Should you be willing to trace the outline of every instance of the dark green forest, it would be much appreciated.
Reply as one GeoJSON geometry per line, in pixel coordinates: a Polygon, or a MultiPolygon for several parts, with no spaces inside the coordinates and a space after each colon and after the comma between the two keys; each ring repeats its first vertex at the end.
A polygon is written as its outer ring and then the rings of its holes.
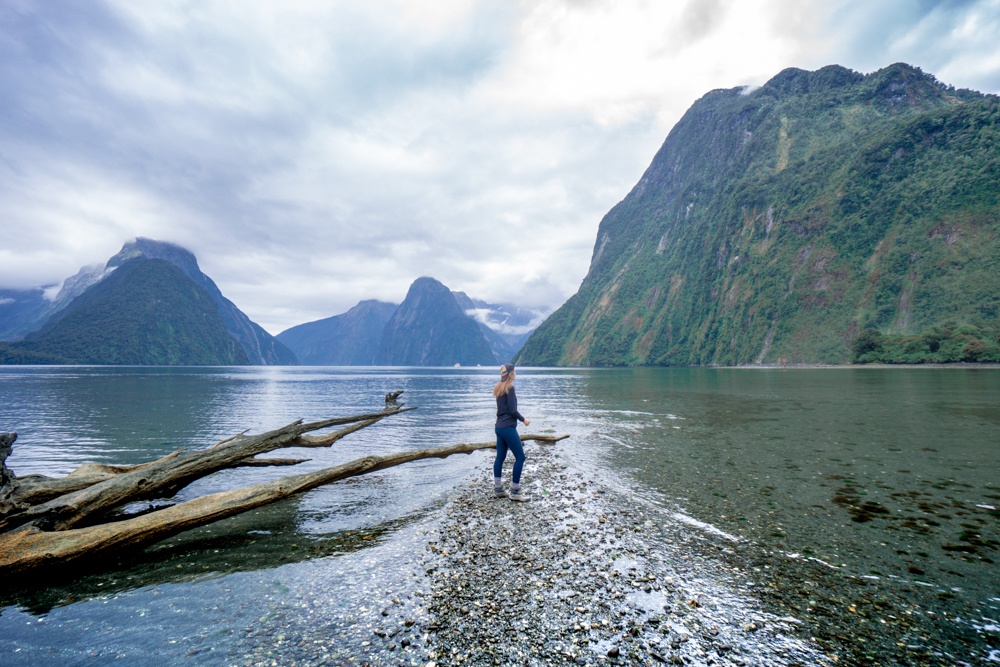
{"type": "Polygon", "coordinates": [[[970,363],[1000,363],[1000,327],[996,324],[979,326],[967,324],[959,325],[951,323],[934,327],[918,335],[887,335],[874,328],[864,330],[852,343],[852,363],[912,364],[965,362],[970,363]]]}

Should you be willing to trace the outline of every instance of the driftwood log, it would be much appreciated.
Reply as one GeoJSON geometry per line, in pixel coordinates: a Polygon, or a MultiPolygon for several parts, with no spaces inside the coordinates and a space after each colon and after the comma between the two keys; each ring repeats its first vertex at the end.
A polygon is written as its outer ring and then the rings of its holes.
{"type": "MultiPolygon", "coordinates": [[[[263,459],[256,456],[287,447],[327,447],[350,434],[413,408],[397,404],[398,392],[381,412],[304,423],[300,420],[279,429],[256,435],[239,434],[199,451],[180,450],[151,462],[133,466],[86,464],[61,479],[38,476],[16,477],[5,465],[17,433],[0,435],[0,579],[11,574],[31,574],[148,545],[179,533],[251,510],[323,485],[421,459],[438,458],[495,447],[495,442],[469,443],[376,456],[365,456],[344,464],[232,490],[207,495],[128,518],[114,515],[125,505],[138,501],[170,497],[195,480],[228,468],[250,465],[294,465],[306,459],[263,459]],[[345,427],[324,435],[306,435],[311,432],[338,426],[345,427]]],[[[521,440],[554,443],[569,436],[525,435],[521,440]]]]}

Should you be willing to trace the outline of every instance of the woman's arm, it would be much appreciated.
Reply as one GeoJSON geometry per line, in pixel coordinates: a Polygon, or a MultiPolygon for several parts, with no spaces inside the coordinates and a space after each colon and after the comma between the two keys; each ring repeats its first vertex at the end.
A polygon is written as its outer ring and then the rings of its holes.
{"type": "Polygon", "coordinates": [[[517,399],[514,387],[512,386],[509,391],[508,397],[510,412],[516,419],[524,423],[526,426],[530,424],[530,420],[526,419],[517,409],[517,399]]]}

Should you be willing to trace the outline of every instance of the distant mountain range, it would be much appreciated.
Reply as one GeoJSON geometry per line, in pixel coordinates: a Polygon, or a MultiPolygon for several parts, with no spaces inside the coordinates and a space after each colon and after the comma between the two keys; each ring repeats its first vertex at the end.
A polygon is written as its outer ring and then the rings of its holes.
{"type": "Polygon", "coordinates": [[[711,91],[694,103],[671,131],[638,184],[600,222],[589,271],[577,292],[538,328],[523,347],[518,361],[532,365],[661,365],[827,363],[854,361],[987,361],[1000,359],[1000,140],[1000,97],[949,87],[910,65],[896,64],[865,76],[837,65],[813,71],[785,69],[761,87],[711,91]]]}
{"type": "Polygon", "coordinates": [[[497,305],[471,298],[463,292],[454,292],[434,278],[422,277],[414,281],[401,305],[364,300],[344,314],[292,327],[276,337],[294,352],[302,364],[315,365],[453,366],[495,365],[511,360],[541,318],[538,312],[505,305],[497,305]]]}
{"type": "Polygon", "coordinates": [[[321,366],[367,366],[376,365],[380,358],[380,346],[385,327],[399,306],[395,304],[365,299],[345,313],[320,320],[295,326],[277,335],[277,339],[294,352],[301,364],[321,366]]]}
{"type": "Polygon", "coordinates": [[[0,292],[0,339],[8,341],[0,344],[0,363],[28,364],[45,363],[74,364],[179,365],[296,364],[295,355],[225,298],[212,280],[201,271],[193,254],[177,245],[141,238],[125,244],[106,264],[86,267],[65,282],[54,298],[49,299],[43,289],[0,292]]]}
{"type": "Polygon", "coordinates": [[[511,360],[540,318],[539,313],[473,299],[461,292],[453,292],[432,277],[415,280],[401,305],[365,300],[344,314],[293,327],[274,338],[223,296],[214,282],[199,269],[195,255],[177,245],[141,238],[130,242],[104,264],[88,266],[64,281],[60,289],[0,290],[0,364],[228,365],[267,364],[440,366],[497,364],[511,360]]]}

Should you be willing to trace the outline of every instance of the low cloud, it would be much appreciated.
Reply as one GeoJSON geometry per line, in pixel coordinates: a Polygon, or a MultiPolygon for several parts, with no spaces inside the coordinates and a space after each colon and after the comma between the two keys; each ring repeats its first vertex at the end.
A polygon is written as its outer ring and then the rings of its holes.
{"type": "Polygon", "coordinates": [[[500,319],[495,311],[484,308],[477,308],[464,311],[467,315],[489,327],[500,334],[517,336],[531,332],[541,324],[550,312],[544,311],[535,314],[528,323],[521,325],[510,324],[506,318],[500,319]]]}

